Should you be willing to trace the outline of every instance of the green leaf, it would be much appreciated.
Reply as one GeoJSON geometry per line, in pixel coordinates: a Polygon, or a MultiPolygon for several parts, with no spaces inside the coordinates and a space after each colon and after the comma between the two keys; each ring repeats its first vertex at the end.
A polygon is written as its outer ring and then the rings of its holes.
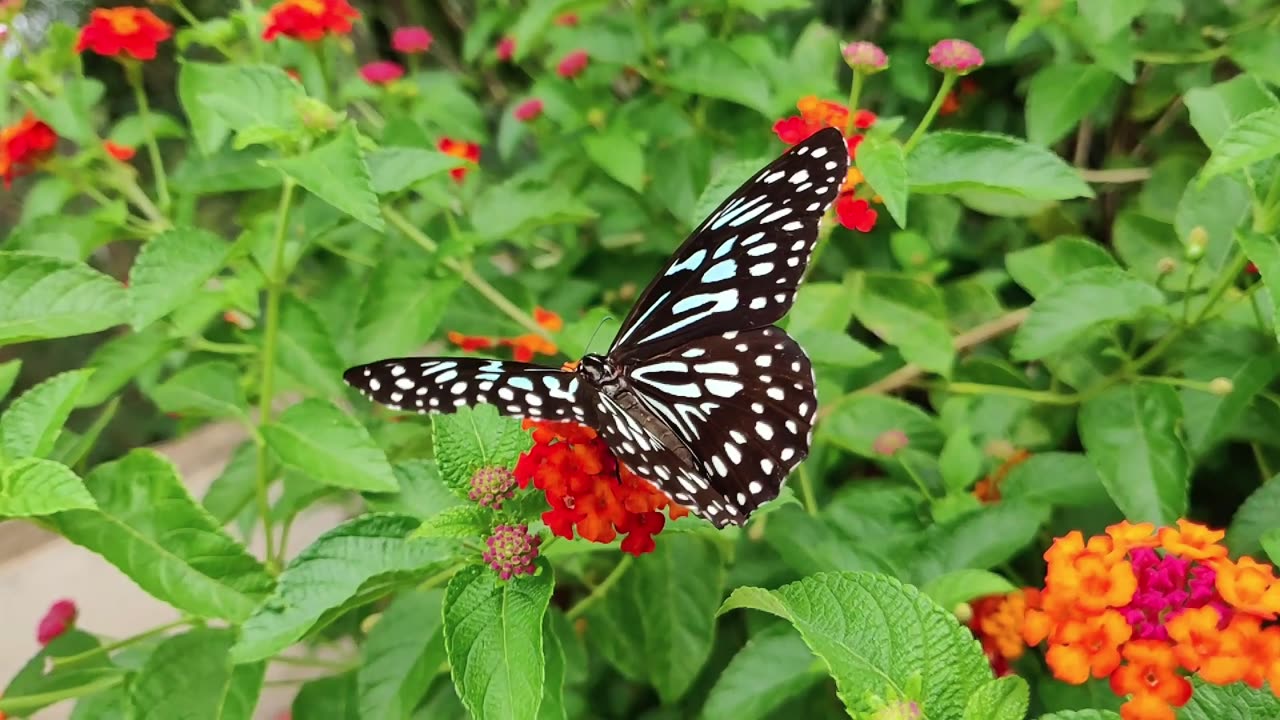
{"type": "Polygon", "coordinates": [[[967,425],[954,430],[945,442],[939,460],[939,467],[946,487],[952,491],[962,491],[977,479],[982,470],[983,458],[981,451],[974,445],[967,425]]]}
{"type": "Polygon", "coordinates": [[[399,492],[392,494],[380,494],[366,493],[364,497],[371,510],[379,512],[392,512],[409,515],[422,519],[431,517],[447,509],[464,503],[447,488],[442,481],[436,463],[430,460],[410,460],[395,464],[393,469],[400,487],[399,492]]]}
{"type": "Polygon", "coordinates": [[[947,327],[945,305],[936,288],[913,277],[880,273],[858,272],[850,273],[848,280],[854,303],[854,313],[860,322],[883,340],[898,347],[905,359],[929,371],[945,375],[949,374],[955,353],[951,336],[947,327]]]}
{"type": "Polygon", "coordinates": [[[819,573],[771,591],[750,587],[739,588],[725,601],[719,612],[745,607],[769,612],[792,622],[813,652],[825,662],[836,683],[837,691],[849,711],[856,711],[867,692],[884,697],[890,689],[905,698],[908,684],[920,683],[919,701],[925,717],[960,718],[969,696],[992,675],[977,641],[948,611],[941,609],[916,589],[887,576],[862,572],[843,573],[819,573]]]}
{"type": "Polygon", "coordinates": [[[1129,28],[1134,19],[1140,16],[1147,7],[1149,0],[1077,0],[1078,11],[1087,24],[1099,38],[1109,38],[1121,31],[1129,28]]]}
{"type": "Polygon", "coordinates": [[[1080,436],[1088,457],[1093,464],[1112,499],[1131,522],[1149,521],[1158,525],[1171,525],[1187,512],[1190,463],[1187,452],[1177,431],[1182,421],[1182,413],[1176,390],[1166,385],[1141,383],[1114,387],[1083,403],[1078,420],[1080,436]]]}
{"type": "Polygon", "coordinates": [[[953,570],[966,569],[990,569],[1010,560],[1034,541],[1037,534],[1049,517],[1048,508],[1021,501],[1006,501],[993,505],[985,505],[930,527],[925,533],[913,577],[927,581],[953,570]]]}
{"type": "MultiPolygon", "coordinates": [[[[229,522],[243,511],[255,497],[257,476],[257,445],[250,440],[240,444],[234,451],[219,475],[210,484],[201,502],[204,508],[213,516],[220,526],[229,522]]],[[[267,477],[278,477],[278,470],[274,465],[269,463],[267,477]]]]}
{"type": "Polygon", "coordinates": [[[144,719],[183,718],[187,720],[252,720],[263,684],[266,665],[262,662],[235,666],[228,661],[228,652],[234,640],[234,631],[225,629],[201,628],[167,639],[155,649],[127,688],[133,718],[144,719]]]}
{"type": "Polygon", "coordinates": [[[340,675],[325,677],[305,683],[300,689],[291,708],[291,717],[304,718],[323,718],[327,720],[363,720],[359,714],[357,677],[352,671],[340,675]]]}
{"type": "Polygon", "coordinates": [[[29,389],[11,403],[0,418],[0,455],[10,461],[30,457],[48,457],[92,372],[86,369],[61,373],[29,389]]]}
{"type": "Polygon", "coordinates": [[[1097,267],[1116,267],[1116,262],[1104,247],[1086,237],[1078,236],[1061,236],[1047,243],[1013,252],[1005,256],[1006,267],[1015,281],[1033,296],[1038,298],[1057,287],[1067,278],[1080,271],[1097,267]]]}
{"type": "Polygon", "coordinates": [[[22,358],[15,358],[0,364],[0,400],[5,399],[16,381],[22,366],[22,358]]]}
{"type": "Polygon", "coordinates": [[[107,653],[94,653],[102,646],[98,639],[79,630],[69,629],[42,649],[23,666],[0,695],[0,713],[8,713],[12,717],[25,717],[66,697],[85,695],[117,685],[121,682],[121,670],[112,664],[107,653]],[[52,666],[52,659],[74,656],[83,653],[92,653],[82,661],[61,667],[52,666]]]}
{"type": "MultiPolygon", "coordinates": [[[[1269,386],[1280,372],[1280,356],[1267,335],[1266,345],[1246,341],[1229,344],[1217,344],[1210,340],[1204,345],[1196,348],[1183,360],[1182,369],[1185,378],[1192,381],[1211,382],[1218,378],[1224,378],[1231,382],[1231,390],[1223,395],[1192,388],[1180,390],[1188,449],[1194,457],[1203,457],[1224,440],[1241,421],[1255,397],[1269,386]]],[[[1248,338],[1265,337],[1252,332],[1248,338]]]]}
{"type": "Polygon", "coordinates": [[[382,147],[370,153],[367,158],[373,190],[379,194],[394,193],[405,189],[423,180],[431,178],[466,164],[465,160],[438,151],[412,147],[382,147]]]}
{"type": "Polygon", "coordinates": [[[1264,533],[1260,541],[1263,549],[1273,565],[1280,564],[1280,527],[1264,533]]]}
{"type": "Polygon", "coordinates": [[[130,114],[119,119],[112,127],[108,137],[113,142],[135,148],[140,147],[147,141],[148,134],[152,134],[158,139],[182,138],[186,136],[186,128],[174,117],[166,113],[153,110],[144,118],[141,114],[130,114]]]}
{"type": "Polygon", "coordinates": [[[1233,555],[1248,555],[1255,556],[1263,549],[1262,539],[1265,534],[1280,527],[1280,474],[1261,485],[1237,508],[1229,526],[1225,540],[1233,555]]]}
{"type": "Polygon", "coordinates": [[[719,550],[709,541],[697,535],[679,534],[658,538],[656,551],[637,558],[604,598],[591,607],[587,615],[589,624],[600,631],[592,635],[603,655],[627,677],[654,686],[664,704],[674,703],[688,691],[711,652],[714,629],[713,614],[721,599],[725,577],[719,550]],[[698,578],[698,582],[688,582],[688,578],[698,578]]]}
{"type": "Polygon", "coordinates": [[[1240,74],[1229,80],[1209,86],[1189,89],[1184,96],[1184,101],[1188,109],[1191,123],[1206,145],[1211,149],[1215,148],[1226,131],[1239,120],[1257,111],[1280,106],[1274,94],[1255,76],[1248,74],[1240,74]]]}
{"type": "Polygon", "coordinates": [[[398,357],[411,353],[430,339],[449,308],[451,300],[462,282],[455,272],[443,277],[429,277],[429,268],[415,262],[398,259],[394,261],[379,263],[367,280],[367,291],[360,305],[356,325],[356,344],[362,358],[398,357]]]}
{"type": "Polygon", "coordinates": [[[188,62],[183,64],[179,82],[179,96],[193,129],[193,135],[204,154],[218,150],[229,131],[234,130],[238,137],[237,144],[249,144],[267,139],[286,140],[302,133],[303,127],[297,104],[305,95],[301,86],[295,82],[279,67],[260,65],[214,64],[188,62]]]}
{"type": "Polygon", "coordinates": [[[299,299],[289,296],[280,306],[278,343],[276,360],[278,368],[299,383],[312,394],[333,398],[345,395],[346,387],[342,380],[342,374],[346,366],[335,348],[334,342],[325,323],[314,309],[299,299]]]}
{"type": "Polygon", "coordinates": [[[919,589],[942,608],[954,611],[961,604],[980,597],[1010,593],[1017,589],[1008,579],[989,571],[976,569],[958,569],[935,577],[919,589]]]}
{"type": "Polygon", "coordinates": [[[761,20],[765,20],[769,14],[786,10],[803,9],[810,6],[805,0],[731,0],[728,4],[732,7],[744,10],[761,20]]]}
{"type": "MultiPolygon", "coordinates": [[[[565,689],[567,669],[566,665],[567,661],[564,644],[556,627],[560,622],[567,625],[568,621],[556,612],[549,610],[544,619],[543,629],[545,668],[542,700],[538,708],[538,720],[568,720],[568,714],[565,704],[565,689]]],[[[571,628],[566,632],[573,633],[571,628]]]]}
{"type": "Polygon", "coordinates": [[[1068,348],[1090,329],[1104,323],[1133,320],[1150,310],[1160,308],[1164,301],[1162,293],[1156,288],[1116,268],[1099,267],[1071,274],[1057,286],[1037,299],[1015,337],[1011,356],[1020,361],[1037,360],[1068,348]]]}
{"type": "Polygon", "coordinates": [[[1039,716],[1038,720],[1121,720],[1121,716],[1114,711],[1106,710],[1084,709],[1086,710],[1065,710],[1051,713],[1039,716]]]}
{"type": "Polygon", "coordinates": [[[240,370],[233,362],[221,360],[215,360],[188,366],[151,390],[151,397],[163,412],[220,418],[244,418],[248,403],[240,383],[240,370]]]}
{"type": "Polygon", "coordinates": [[[454,414],[432,416],[432,434],[436,460],[445,484],[464,499],[469,491],[472,474],[481,468],[494,467],[513,468],[520,455],[530,447],[532,442],[528,433],[522,429],[519,421],[499,416],[496,409],[488,405],[480,405],[473,408],[461,408],[454,414]]]}
{"type": "Polygon", "coordinates": [[[447,508],[425,519],[411,537],[471,538],[484,536],[489,532],[494,522],[493,511],[474,505],[459,505],[447,508]]]}
{"type": "MultiPolygon", "coordinates": [[[[60,87],[57,92],[47,95],[39,91],[19,92],[36,116],[49,124],[59,136],[66,137],[86,146],[97,141],[94,125],[94,109],[99,107],[105,91],[103,83],[93,78],[78,76],[83,72],[80,63],[75,62],[76,75],[58,78],[60,87]]],[[[22,90],[31,89],[25,86],[22,90]]]]}
{"type": "Polygon", "coordinates": [[[700,714],[706,720],[729,718],[736,720],[763,720],[772,716],[779,707],[818,684],[826,675],[797,631],[788,625],[780,624],[756,633],[736,654],[720,674],[710,692],[700,714]]]}
{"type": "Polygon", "coordinates": [[[1271,107],[1253,112],[1233,123],[1223,134],[1215,146],[1200,176],[1202,184],[1216,175],[1233,172],[1270,158],[1280,155],[1280,107],[1271,107]]]}
{"type": "Polygon", "coordinates": [[[408,535],[420,524],[417,519],[400,515],[374,514],[355,518],[326,532],[294,558],[280,575],[274,592],[242,625],[240,638],[231,651],[232,662],[242,663],[268,658],[311,633],[324,627],[344,613],[441,570],[457,557],[458,547],[451,540],[407,540],[408,535]]]}
{"type": "Polygon", "coordinates": [[[973,133],[946,131],[927,134],[906,158],[912,191],[919,193],[949,193],[964,190],[985,190],[1032,198],[1062,200],[1080,197],[1093,197],[1093,192],[1083,180],[1077,171],[1052,152],[1008,136],[990,133],[973,133]]]}
{"type": "Polygon", "coordinates": [[[1034,503],[1061,506],[1087,507],[1108,501],[1108,495],[1094,466],[1082,453],[1047,452],[1034,454],[1011,470],[1001,487],[1002,496],[1008,499],[1023,500],[1034,503]]]}
{"type": "Polygon", "coordinates": [[[397,597],[387,608],[369,632],[362,650],[362,661],[357,673],[360,716],[361,720],[407,720],[415,707],[426,693],[439,667],[446,659],[442,626],[443,590],[409,591],[397,597]]]}
{"type": "Polygon", "coordinates": [[[266,165],[278,168],[302,187],[332,206],[379,232],[385,229],[385,225],[366,161],[359,147],[355,125],[347,123],[330,142],[294,157],[263,161],[266,165]]]}
{"type": "Polygon", "coordinates": [[[858,146],[856,166],[875,193],[880,195],[886,208],[900,228],[907,227],[907,208],[909,196],[909,187],[906,160],[901,144],[891,138],[886,138],[870,135],[858,146]]]}
{"type": "Polygon", "coordinates": [[[449,581],[444,603],[444,635],[453,681],[466,708],[478,720],[488,718],[537,719],[545,682],[544,621],[554,585],[550,564],[541,558],[537,574],[502,581],[493,570],[483,565],[468,565],[449,581]]]}
{"type": "Polygon", "coordinates": [[[96,509],[97,505],[79,477],[63,464],[37,458],[26,458],[5,467],[0,472],[0,517],[38,517],[65,510],[82,509],[96,509]]]}
{"type": "Polygon", "coordinates": [[[122,284],[84,264],[51,257],[19,252],[0,252],[0,346],[29,341],[93,333],[128,321],[129,314],[129,298],[122,284]]]}
{"type": "Polygon", "coordinates": [[[603,135],[587,135],[582,140],[587,157],[598,166],[611,178],[637,192],[643,192],[645,181],[645,161],[643,149],[631,136],[623,132],[614,129],[603,135]]]}
{"type": "Polygon", "coordinates": [[[814,364],[842,368],[857,368],[872,364],[881,358],[880,354],[843,332],[818,328],[812,328],[791,333],[793,337],[801,346],[814,364]]]}
{"type": "Polygon", "coordinates": [[[938,452],[944,444],[944,436],[934,420],[917,406],[894,398],[880,395],[854,394],[828,406],[830,415],[817,427],[822,438],[860,456],[876,459],[885,459],[874,448],[875,441],[882,433],[895,430],[903,432],[907,437],[909,447],[928,452],[938,452]]]}
{"type": "MultiPolygon", "coordinates": [[[[693,207],[693,215],[684,219],[689,227],[696,227],[730,196],[732,192],[752,178],[758,171],[774,158],[762,158],[743,160],[726,164],[717,169],[710,181],[703,189],[693,207]]],[[[797,313],[791,313],[794,318],[797,313]]]]}
{"type": "Polygon", "coordinates": [[[531,188],[517,182],[508,182],[486,188],[476,199],[471,213],[474,230],[486,241],[510,240],[538,228],[546,226],[575,224],[596,218],[598,213],[563,185],[554,183],[531,188]]]}
{"type": "Polygon", "coordinates": [[[1193,683],[1194,687],[1190,701],[1179,712],[1180,720],[1222,720],[1275,718],[1280,716],[1280,699],[1267,688],[1253,688],[1240,682],[1225,686],[1212,685],[1197,678],[1193,683]]]}
{"type": "Polygon", "coordinates": [[[212,277],[223,267],[231,251],[231,245],[213,233],[199,228],[184,227],[165,231],[143,245],[129,273],[129,293],[132,306],[131,323],[135,330],[140,330],[171,312],[186,302],[212,277]]]}
{"type": "Polygon", "coordinates": [[[371,492],[395,492],[399,487],[387,458],[363,426],[331,403],[320,399],[307,399],[285,410],[274,422],[263,427],[262,432],[268,445],[284,465],[295,469],[315,481],[332,486],[371,492]]]}
{"type": "MultiPolygon", "coordinates": [[[[1236,238],[1245,254],[1257,267],[1262,280],[1269,292],[1275,318],[1280,318],[1280,239],[1273,235],[1265,235],[1255,231],[1242,229],[1236,233],[1236,238]]],[[[1280,338],[1280,321],[1273,323],[1278,338],[1280,338]]]]}
{"type": "Polygon", "coordinates": [[[171,344],[164,327],[153,326],[144,332],[129,332],[115,336],[98,346],[86,362],[86,368],[94,370],[76,404],[78,408],[92,407],[107,401],[163,356],[171,344]]]}
{"type": "Polygon", "coordinates": [[[974,694],[970,696],[965,708],[963,720],[1025,720],[1030,698],[1030,689],[1026,680],[1016,674],[990,680],[980,686],[974,694]]]}
{"type": "Polygon", "coordinates": [[[666,75],[665,80],[671,87],[691,94],[726,100],[755,109],[767,117],[773,113],[773,99],[769,91],[768,83],[761,81],[760,73],[723,41],[707,40],[690,49],[682,61],[666,75]]]}
{"type": "Polygon", "coordinates": [[[221,530],[215,520],[191,498],[172,463],[152,450],[137,449],[118,460],[98,466],[88,476],[85,483],[100,510],[71,510],[54,515],[53,526],[70,541],[103,556],[150,594],[184,612],[199,617],[242,621],[270,589],[273,581],[260,564],[246,549],[221,530]]]}
{"type": "MultiPolygon", "coordinates": [[[[1048,146],[1065,136],[1103,101],[1107,100],[1116,81],[1112,73],[1100,66],[1074,63],[1049,64],[1032,76],[1028,87],[1026,103],[1027,140],[1038,145],[1048,146]]],[[[862,151],[859,146],[859,160],[862,151]]]]}

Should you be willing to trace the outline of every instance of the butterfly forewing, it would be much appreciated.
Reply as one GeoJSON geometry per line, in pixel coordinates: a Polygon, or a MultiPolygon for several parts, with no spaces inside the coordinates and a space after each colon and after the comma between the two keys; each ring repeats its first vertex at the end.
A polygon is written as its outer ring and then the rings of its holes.
{"type": "Polygon", "coordinates": [[[609,354],[621,360],[651,357],[699,337],[769,325],[782,317],[790,308],[816,240],[820,218],[837,195],[847,173],[849,158],[844,138],[839,131],[828,127],[792,148],[755,175],[727,199],[683,243],[657,277],[651,282],[621,327],[609,354]]]}
{"type": "MultiPolygon", "coordinates": [[[[720,498],[713,502],[701,501],[704,516],[716,523],[741,522],[762,503],[775,498],[786,476],[808,453],[817,405],[811,363],[798,345],[786,333],[774,326],[701,338],[629,369],[631,388],[649,410],[662,419],[695,455],[698,470],[720,498]]],[[[680,488],[663,488],[673,495],[680,488]]]]}
{"type": "Polygon", "coordinates": [[[392,409],[428,413],[449,413],[464,405],[491,403],[504,415],[595,425],[596,415],[592,402],[596,392],[572,373],[531,364],[472,358],[407,357],[389,359],[350,368],[344,374],[344,380],[371,399],[392,409]]]}

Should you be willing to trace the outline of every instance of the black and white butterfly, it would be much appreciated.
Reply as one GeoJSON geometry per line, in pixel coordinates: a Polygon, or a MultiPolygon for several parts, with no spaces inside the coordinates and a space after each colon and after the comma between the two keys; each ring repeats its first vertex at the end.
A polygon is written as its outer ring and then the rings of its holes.
{"type": "Polygon", "coordinates": [[[344,379],[372,400],[398,410],[448,413],[468,404],[491,403],[501,414],[547,421],[570,421],[594,427],[619,460],[684,506],[719,526],[742,524],[759,505],[776,497],[785,478],[809,451],[817,405],[814,378],[808,357],[794,340],[773,324],[789,310],[817,238],[820,219],[837,195],[847,173],[849,153],[839,130],[823,129],[784,153],[731,195],[684,242],[639,298],[606,355],[587,354],[573,371],[506,361],[456,357],[409,357],[384,360],[346,370],[344,379]]]}

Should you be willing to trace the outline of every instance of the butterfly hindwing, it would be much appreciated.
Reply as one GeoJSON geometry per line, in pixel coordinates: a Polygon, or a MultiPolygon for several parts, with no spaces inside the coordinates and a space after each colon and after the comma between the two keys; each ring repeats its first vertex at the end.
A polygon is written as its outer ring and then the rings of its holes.
{"type": "Polygon", "coordinates": [[[817,239],[819,222],[846,178],[849,160],[846,142],[839,131],[827,127],[780,156],[733,193],[690,235],[644,292],[621,327],[609,355],[621,360],[653,357],[696,338],[769,325],[782,317],[789,310],[817,239]]]}
{"type": "Polygon", "coordinates": [[[351,368],[344,373],[344,380],[374,401],[397,410],[425,413],[452,413],[460,406],[487,403],[494,405],[501,414],[515,417],[574,422],[589,425],[595,424],[596,416],[591,400],[596,392],[572,373],[532,364],[462,357],[403,357],[384,360],[351,368]]]}
{"type": "Polygon", "coordinates": [[[720,499],[704,503],[701,514],[714,522],[741,522],[762,503],[775,498],[788,474],[808,453],[817,404],[811,363],[798,344],[783,331],[773,326],[701,338],[629,369],[630,387],[650,411],[664,421],[695,456],[696,469],[720,499]]]}

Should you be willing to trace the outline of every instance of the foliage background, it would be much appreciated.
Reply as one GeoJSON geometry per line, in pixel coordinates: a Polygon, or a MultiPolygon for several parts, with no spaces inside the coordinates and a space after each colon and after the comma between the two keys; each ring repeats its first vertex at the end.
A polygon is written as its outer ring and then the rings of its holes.
{"type": "MultiPolygon", "coordinates": [[[[195,628],[162,643],[148,637],[76,674],[19,679],[3,695],[80,697],[85,717],[128,706],[156,708],[190,677],[222,678],[216,717],[246,717],[263,664],[290,645],[357,641],[351,668],[303,686],[296,717],[439,717],[511,713],[521,699],[559,717],[778,717],[860,711],[866,663],[958,717],[985,679],[970,645],[931,655],[956,604],[1041,580],[1048,539],[1126,519],[1168,524],[1183,516],[1226,528],[1233,553],[1259,556],[1276,542],[1280,409],[1274,297],[1265,284],[1280,281],[1276,9],[1270,3],[1162,1],[637,2],[368,3],[352,38],[328,41],[322,58],[295,42],[257,43],[254,3],[190,3],[201,26],[182,30],[143,75],[159,126],[174,203],[138,224],[127,194],[97,205],[75,179],[112,190],[88,159],[22,181],[3,197],[4,250],[55,256],[45,270],[89,267],[130,283],[128,300],[104,290],[102,327],[72,327],[32,314],[46,341],[11,335],[0,350],[14,379],[6,434],[8,515],[31,518],[99,552],[151,592],[191,615],[195,628]],[[553,363],[580,356],[604,315],[619,317],[679,241],[739,180],[783,148],[769,128],[807,94],[842,101],[852,83],[836,41],[869,38],[889,52],[891,68],[867,81],[857,104],[877,113],[881,141],[904,142],[933,102],[941,76],[923,63],[929,47],[946,36],[972,40],[986,57],[907,159],[903,184],[874,190],[906,208],[901,226],[883,205],[872,233],[834,228],[787,324],[817,362],[824,415],[815,450],[786,498],[739,534],[670,526],[654,555],[622,562],[612,548],[575,541],[548,551],[538,578],[499,591],[473,555],[442,541],[405,541],[421,521],[457,503],[439,481],[466,482],[432,440],[452,426],[370,409],[340,385],[343,366],[427,347],[447,350],[446,331],[507,338],[529,331],[535,305],[565,317],[553,363]],[[193,504],[170,467],[137,448],[213,419],[241,422],[261,443],[246,442],[209,496],[193,504]],[[448,643],[449,607],[464,593],[513,593],[527,650],[553,644],[559,651],[483,656],[472,676],[448,643]],[[803,613],[761,594],[801,578],[846,601],[827,610],[866,632],[845,639],[884,655],[842,665],[823,652],[803,613]],[[436,33],[432,51],[394,88],[372,88],[356,74],[359,63],[388,56],[391,28],[423,23],[436,33]],[[353,501],[381,514],[348,522],[311,549],[288,548],[278,532],[310,503],[353,501]],[[283,74],[222,75],[217,68],[255,63],[297,69],[308,94],[349,115],[333,125],[282,87],[283,74]],[[197,527],[216,551],[194,544],[157,570],[121,526],[158,541],[197,527]],[[441,135],[480,142],[482,163],[459,187],[433,147],[441,135]],[[32,467],[84,488],[41,506],[17,481],[32,467]],[[494,668],[536,666],[539,690],[476,689],[494,668]],[[239,543],[266,515],[281,546],[259,564],[239,543]],[[1002,133],[1018,140],[1012,154],[939,131],[1002,133]],[[582,77],[558,78],[556,62],[578,48],[592,58],[582,77]],[[329,456],[290,456],[290,436],[319,437],[329,456]],[[530,96],[545,102],[543,118],[522,124],[511,111],[530,96]],[[493,44],[506,33],[517,38],[514,63],[496,61],[493,44]],[[306,397],[263,427],[253,411],[306,397]],[[356,559],[319,575],[309,560],[333,554],[356,559]],[[277,219],[285,174],[303,186],[277,219]],[[1000,499],[974,493],[975,482],[1001,476],[1000,499]],[[755,612],[715,613],[727,596],[730,607],[768,608],[791,624],[755,612]],[[265,513],[256,495],[262,477],[279,482],[265,513]],[[901,433],[907,446],[891,454],[878,442],[901,433]],[[920,669],[935,661],[955,673],[934,678],[920,669]],[[906,612],[923,618],[909,628],[891,622],[906,612]],[[1016,450],[1032,458],[997,472],[1016,450]],[[434,587],[383,596],[412,582],[434,587]],[[576,27],[552,22],[572,11],[576,27]]],[[[102,84],[101,100],[78,104],[74,33],[44,20],[80,25],[87,7],[33,1],[16,28],[45,54],[9,63],[6,125],[43,92],[69,158],[92,151],[91,136],[140,139],[136,99],[116,62],[85,54],[83,75],[102,84]]],[[[1030,714],[1119,706],[1102,683],[1062,685],[1032,652],[1015,667],[1028,681],[1030,714]]],[[[451,461],[515,460],[518,442],[493,455],[482,438],[451,461]]],[[[56,653],[91,652],[101,641],[72,630],[56,653]]],[[[1207,686],[1181,716],[1218,718],[1207,686]]],[[[140,187],[152,189],[155,172],[139,152],[140,187]]],[[[467,414],[494,438],[512,427],[467,414]]],[[[6,255],[5,278],[28,260],[6,255]]],[[[606,324],[591,347],[604,347],[615,325],[606,324]]]]}

